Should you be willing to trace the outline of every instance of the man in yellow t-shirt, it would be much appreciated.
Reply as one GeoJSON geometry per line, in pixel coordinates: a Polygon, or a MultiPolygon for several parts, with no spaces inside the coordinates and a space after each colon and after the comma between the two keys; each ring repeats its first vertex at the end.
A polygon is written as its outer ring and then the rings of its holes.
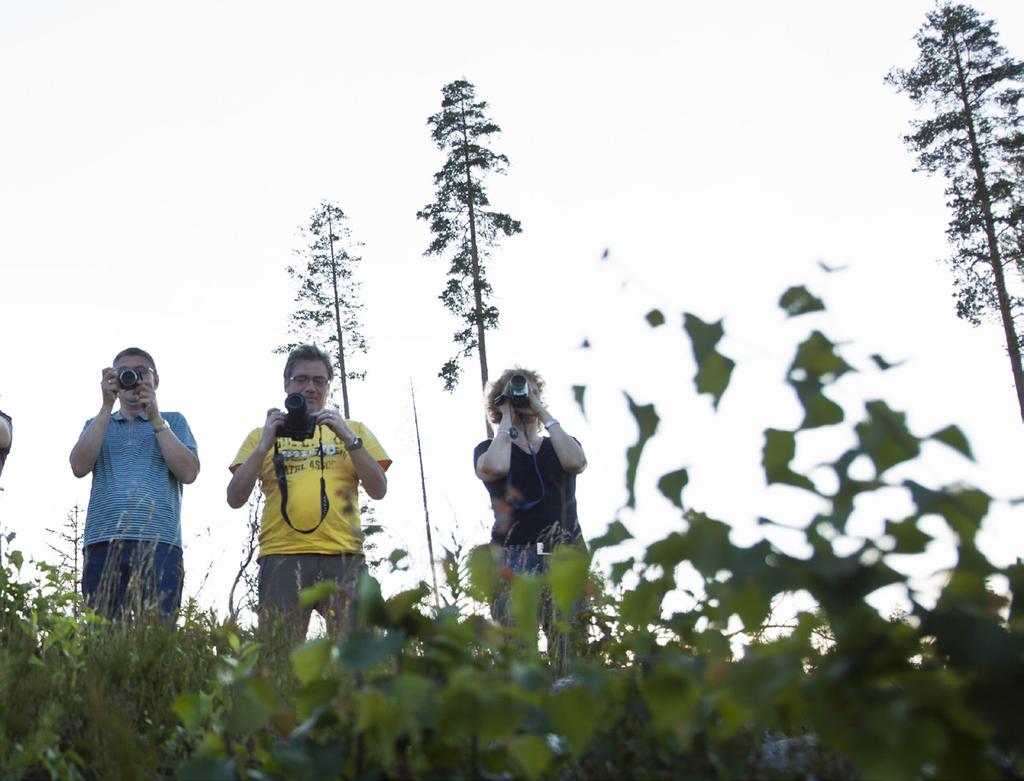
{"type": "Polygon", "coordinates": [[[300,607],[300,591],[320,581],[335,581],[341,588],[315,606],[339,636],[353,627],[355,619],[355,600],[359,575],[366,570],[359,513],[358,489],[361,485],[371,499],[382,499],[388,487],[385,472],[392,462],[372,433],[364,424],[343,418],[337,409],[324,409],[333,369],[329,356],[314,345],[303,345],[289,353],[284,372],[287,412],[274,408],[269,410],[264,425],[251,431],[230,466],[232,476],[227,489],[228,504],[235,509],[245,505],[258,479],[265,498],[259,538],[259,608],[261,623],[280,612],[295,640],[305,636],[312,609],[300,607]]]}

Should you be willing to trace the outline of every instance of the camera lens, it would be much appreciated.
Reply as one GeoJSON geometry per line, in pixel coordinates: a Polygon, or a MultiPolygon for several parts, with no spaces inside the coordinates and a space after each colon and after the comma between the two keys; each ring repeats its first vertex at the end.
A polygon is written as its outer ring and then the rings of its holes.
{"type": "Polygon", "coordinates": [[[117,377],[120,388],[127,390],[134,388],[140,383],[141,379],[140,375],[133,368],[123,368],[118,371],[117,377]]]}
{"type": "Polygon", "coordinates": [[[528,406],[529,402],[528,390],[526,377],[521,374],[515,374],[510,379],[508,385],[508,394],[511,404],[515,407],[521,407],[528,406]]]}

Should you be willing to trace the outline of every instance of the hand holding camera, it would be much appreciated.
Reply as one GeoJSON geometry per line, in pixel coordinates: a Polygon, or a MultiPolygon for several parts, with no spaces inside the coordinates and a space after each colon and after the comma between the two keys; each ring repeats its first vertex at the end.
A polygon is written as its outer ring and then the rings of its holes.
{"type": "Polygon", "coordinates": [[[103,406],[108,409],[112,409],[117,398],[120,387],[116,370],[110,367],[108,367],[102,370],[101,379],[101,390],[103,401],[103,406]]]}

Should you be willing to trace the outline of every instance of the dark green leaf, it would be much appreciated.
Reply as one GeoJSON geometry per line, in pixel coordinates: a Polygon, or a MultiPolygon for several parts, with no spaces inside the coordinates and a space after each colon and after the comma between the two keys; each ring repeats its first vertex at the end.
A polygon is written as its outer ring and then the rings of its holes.
{"type": "Polygon", "coordinates": [[[810,479],[803,475],[796,473],[790,468],[790,464],[795,454],[795,437],[794,432],[774,429],[766,429],[762,460],[767,484],[780,483],[795,486],[809,491],[816,492],[814,485],[810,479]]]}
{"type": "Polygon", "coordinates": [[[323,600],[339,591],[341,587],[336,581],[321,581],[308,588],[304,589],[300,592],[300,603],[303,608],[311,608],[318,604],[323,600]]]}
{"type": "Polygon", "coordinates": [[[625,394],[629,404],[630,410],[637,424],[639,431],[637,443],[628,449],[626,455],[627,459],[626,486],[628,494],[626,505],[635,508],[635,482],[640,459],[644,448],[648,440],[654,435],[659,422],[659,418],[653,405],[649,404],[641,406],[636,404],[629,394],[625,394]]]}
{"type": "Polygon", "coordinates": [[[575,385],[572,387],[575,401],[580,410],[582,416],[586,419],[586,412],[584,403],[584,399],[586,388],[586,386],[579,385],[575,385]]]}
{"type": "Polygon", "coordinates": [[[890,369],[900,367],[903,363],[903,361],[896,363],[892,363],[886,360],[880,354],[873,354],[869,357],[881,371],[886,371],[890,369]]]}
{"type": "Polygon", "coordinates": [[[381,662],[400,651],[404,642],[404,636],[399,632],[390,632],[380,635],[362,631],[357,631],[350,634],[340,648],[340,661],[350,670],[362,670],[367,669],[381,662]]]}
{"type": "Polygon", "coordinates": [[[228,720],[228,729],[237,734],[247,734],[260,728],[267,722],[277,707],[277,696],[269,682],[261,677],[249,677],[237,682],[233,687],[233,700],[232,707],[228,720]]]}
{"type": "Polygon", "coordinates": [[[682,491],[688,483],[689,479],[687,470],[684,468],[662,475],[658,482],[658,487],[661,493],[680,509],[683,509],[682,491]]]}
{"type": "Polygon", "coordinates": [[[869,419],[856,425],[861,450],[869,456],[875,467],[877,477],[893,466],[916,457],[920,454],[920,439],[913,435],[907,427],[905,414],[893,411],[882,401],[873,401],[866,404],[869,419]]]}
{"type": "Polygon", "coordinates": [[[595,551],[601,548],[615,546],[634,537],[620,521],[616,520],[609,525],[604,535],[590,541],[590,548],[595,551]]]}
{"type": "Polygon", "coordinates": [[[393,626],[399,624],[408,616],[416,613],[415,607],[430,594],[430,588],[422,581],[416,588],[400,592],[387,599],[386,606],[389,618],[393,626]]]}
{"type": "Polygon", "coordinates": [[[924,552],[928,544],[933,538],[918,528],[918,515],[899,521],[887,521],[885,525],[885,534],[894,537],[895,545],[892,552],[896,554],[919,554],[924,552]]]}
{"type": "Polygon", "coordinates": [[[792,287],[785,291],[779,301],[779,306],[786,312],[788,317],[793,317],[825,309],[823,302],[808,291],[805,286],[801,285],[792,287]]]}
{"type": "Polygon", "coordinates": [[[647,550],[645,560],[648,564],[658,565],[668,574],[672,573],[678,565],[690,555],[690,547],[687,535],[673,532],[667,536],[651,544],[647,550]]]}
{"type": "Polygon", "coordinates": [[[538,609],[542,584],[541,578],[528,574],[518,574],[512,583],[510,591],[511,612],[515,625],[518,630],[520,642],[529,650],[535,651],[537,646],[538,618],[538,609]]]}
{"type": "Polygon", "coordinates": [[[698,369],[694,379],[698,392],[711,394],[714,398],[713,405],[716,409],[729,383],[734,365],[733,361],[715,350],[716,346],[724,334],[721,320],[713,324],[708,324],[690,313],[684,313],[684,328],[690,338],[695,361],[698,369]]]}
{"type": "Polygon", "coordinates": [[[580,602],[588,576],[589,564],[589,556],[582,550],[573,546],[559,546],[551,557],[549,578],[552,600],[561,615],[570,615],[574,606],[580,602]]]}
{"type": "Polygon", "coordinates": [[[644,630],[660,618],[662,602],[673,581],[660,579],[658,580],[642,580],[632,589],[625,592],[622,598],[620,608],[620,617],[623,622],[640,630],[644,630]]]}
{"type": "Polygon", "coordinates": [[[290,655],[293,670],[300,683],[306,684],[321,677],[331,657],[332,643],[327,638],[318,638],[304,643],[292,649],[290,655]]]}
{"type": "Polygon", "coordinates": [[[932,434],[929,438],[943,443],[959,452],[971,461],[975,460],[974,459],[969,443],[966,437],[958,427],[954,425],[950,425],[932,434]]]}
{"type": "Polygon", "coordinates": [[[542,775],[550,764],[552,759],[551,751],[545,739],[537,735],[524,735],[513,738],[509,745],[509,752],[523,769],[528,778],[536,778],[542,775]]]}
{"type": "Polygon", "coordinates": [[[954,487],[938,490],[929,489],[911,480],[907,480],[902,484],[909,489],[919,515],[934,514],[943,517],[963,542],[972,544],[983,518],[987,515],[992,499],[984,492],[975,488],[954,487]]]}
{"type": "Polygon", "coordinates": [[[571,685],[553,692],[545,707],[555,732],[565,737],[569,743],[574,756],[579,757],[585,749],[598,723],[602,710],[601,703],[584,687],[577,685],[571,685]]]}

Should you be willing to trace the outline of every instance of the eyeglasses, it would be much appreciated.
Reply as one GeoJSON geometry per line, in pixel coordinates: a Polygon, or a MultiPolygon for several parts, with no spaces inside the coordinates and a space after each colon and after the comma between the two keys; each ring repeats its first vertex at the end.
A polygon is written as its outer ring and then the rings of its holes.
{"type": "Polygon", "coordinates": [[[311,381],[318,389],[324,389],[329,385],[329,380],[327,377],[319,376],[298,375],[289,378],[289,382],[302,387],[311,381]]]}

